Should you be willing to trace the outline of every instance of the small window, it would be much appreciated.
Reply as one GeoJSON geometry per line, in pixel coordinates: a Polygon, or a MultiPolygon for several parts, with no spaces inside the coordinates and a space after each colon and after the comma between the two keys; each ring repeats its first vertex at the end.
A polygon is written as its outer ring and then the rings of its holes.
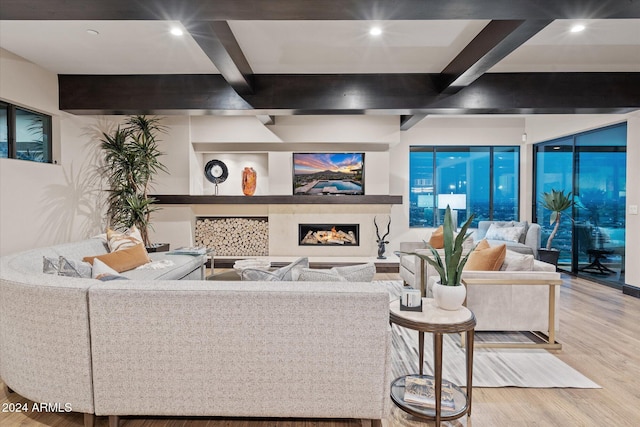
{"type": "Polygon", "coordinates": [[[0,102],[0,158],[12,158],[47,163],[51,163],[52,159],[51,150],[51,116],[28,110],[11,104],[0,102]]]}

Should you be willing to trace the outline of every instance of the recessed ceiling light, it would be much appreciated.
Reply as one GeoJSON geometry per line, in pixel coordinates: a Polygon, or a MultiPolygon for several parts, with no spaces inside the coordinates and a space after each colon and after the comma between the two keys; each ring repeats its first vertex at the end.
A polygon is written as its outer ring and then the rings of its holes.
{"type": "Polygon", "coordinates": [[[369,32],[370,35],[374,36],[378,36],[382,34],[382,29],[379,27],[372,27],[369,32]]]}
{"type": "Polygon", "coordinates": [[[99,32],[96,30],[91,29],[87,29],[86,32],[91,35],[99,35],[99,32]]]}
{"type": "Polygon", "coordinates": [[[586,29],[585,25],[581,24],[577,24],[573,26],[572,26],[570,30],[573,33],[577,33],[582,31],[586,29]]]}
{"type": "Polygon", "coordinates": [[[183,34],[183,33],[182,29],[175,27],[170,30],[170,31],[172,35],[177,36],[182,36],[183,34]]]}

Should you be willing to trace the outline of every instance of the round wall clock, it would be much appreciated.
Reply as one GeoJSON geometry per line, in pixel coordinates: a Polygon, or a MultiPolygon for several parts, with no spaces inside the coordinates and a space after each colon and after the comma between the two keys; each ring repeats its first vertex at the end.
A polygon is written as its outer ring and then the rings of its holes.
{"type": "Polygon", "coordinates": [[[209,161],[204,168],[204,172],[207,179],[214,184],[218,184],[224,182],[228,177],[228,169],[225,163],[219,160],[215,159],[209,161]]]}

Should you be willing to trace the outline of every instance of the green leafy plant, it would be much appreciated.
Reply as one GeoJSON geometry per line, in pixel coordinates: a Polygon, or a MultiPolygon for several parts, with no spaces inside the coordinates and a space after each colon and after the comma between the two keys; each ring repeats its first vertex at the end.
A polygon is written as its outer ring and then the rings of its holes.
{"type": "Polygon", "coordinates": [[[101,142],[101,147],[104,153],[104,159],[103,172],[107,179],[109,187],[108,206],[107,213],[110,227],[117,229],[125,229],[135,225],[140,231],[146,245],[150,244],[149,238],[150,218],[151,213],[159,209],[154,206],[155,199],[149,197],[149,192],[153,178],[160,172],[167,172],[166,168],[158,159],[164,154],[159,150],[156,139],[158,134],[166,132],[165,127],[161,125],[159,118],[148,118],[143,115],[128,117],[124,127],[119,127],[111,134],[104,133],[101,142]]]}
{"type": "Polygon", "coordinates": [[[552,242],[558,231],[560,225],[561,215],[564,211],[573,206],[574,203],[570,192],[565,195],[564,190],[558,191],[552,189],[550,193],[543,192],[541,206],[551,211],[550,221],[550,225],[555,224],[553,229],[547,240],[546,247],[547,250],[551,250],[552,242]]]}
{"type": "Polygon", "coordinates": [[[463,247],[464,241],[472,234],[467,232],[475,215],[471,215],[463,225],[458,234],[454,237],[454,232],[456,228],[453,223],[450,207],[447,206],[445,213],[443,228],[444,246],[444,262],[437,250],[427,243],[427,247],[430,251],[432,256],[415,252],[409,253],[424,260],[433,266],[440,276],[440,284],[448,286],[461,286],[462,272],[470,254],[476,247],[471,248],[467,254],[463,257],[463,247]]]}

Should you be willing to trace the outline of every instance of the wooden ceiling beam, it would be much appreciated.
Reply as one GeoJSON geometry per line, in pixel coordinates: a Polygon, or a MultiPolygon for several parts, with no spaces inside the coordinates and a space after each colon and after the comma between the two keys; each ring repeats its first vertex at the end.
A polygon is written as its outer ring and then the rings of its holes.
{"type": "Polygon", "coordinates": [[[187,30],[220,72],[229,85],[238,93],[242,95],[253,93],[253,72],[236,39],[226,21],[194,21],[187,23],[183,23],[187,30]]]}
{"type": "Polygon", "coordinates": [[[261,123],[266,126],[275,124],[275,116],[271,115],[258,115],[256,116],[261,123]]]}
{"type": "Polygon", "coordinates": [[[254,75],[254,93],[240,97],[220,75],[58,75],[60,110],[78,114],[128,114],[157,112],[163,114],[241,114],[252,115],[311,114],[454,114],[621,113],[640,109],[640,73],[568,73],[487,73],[456,94],[444,95],[439,93],[433,82],[434,75],[426,74],[254,75]]]}
{"type": "Polygon", "coordinates": [[[214,1],[192,0],[163,0],[143,1],[121,0],[97,0],[89,3],[85,0],[2,0],[0,11],[0,20],[171,20],[190,21],[195,19],[212,21],[227,20],[385,20],[500,19],[504,20],[519,19],[585,19],[640,18],[640,2],[632,0],[536,0],[484,0],[480,1],[460,0],[331,0],[302,1],[298,0],[218,0],[214,1]]]}
{"type": "Polygon", "coordinates": [[[427,114],[415,114],[411,115],[400,115],[400,131],[406,131],[410,129],[425,118],[427,117],[427,114]]]}
{"type": "Polygon", "coordinates": [[[473,82],[504,58],[548,25],[553,20],[493,20],[460,52],[454,60],[445,67],[438,78],[437,83],[443,93],[455,93],[473,82]]]}

